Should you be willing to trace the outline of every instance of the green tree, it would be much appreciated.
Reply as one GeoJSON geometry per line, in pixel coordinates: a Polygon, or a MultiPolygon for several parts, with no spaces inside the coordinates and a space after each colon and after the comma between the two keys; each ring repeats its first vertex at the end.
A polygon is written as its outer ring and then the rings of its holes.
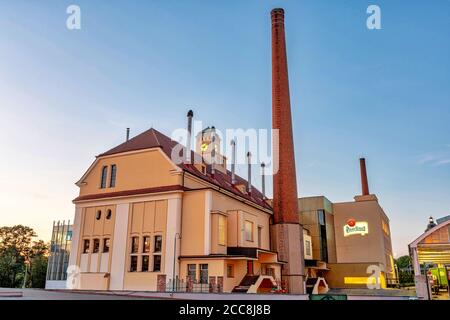
{"type": "Polygon", "coordinates": [[[404,255],[395,260],[395,264],[396,264],[399,270],[404,269],[408,269],[411,264],[411,259],[409,255],[404,255]]]}
{"type": "Polygon", "coordinates": [[[45,286],[47,268],[48,258],[48,249],[49,247],[44,241],[40,240],[38,241],[34,241],[30,251],[30,258],[29,279],[28,286],[35,288],[44,288],[45,286]]]}
{"type": "Polygon", "coordinates": [[[23,271],[24,261],[23,257],[17,254],[15,248],[2,248],[0,251],[0,287],[16,287],[20,285],[20,277],[18,277],[23,271]]]}
{"type": "Polygon", "coordinates": [[[33,229],[29,227],[21,225],[17,225],[12,227],[4,227],[0,228],[0,287],[21,287],[26,277],[26,286],[37,287],[43,287],[45,284],[45,277],[47,265],[48,247],[42,240],[36,241],[31,240],[37,236],[33,229]]]}

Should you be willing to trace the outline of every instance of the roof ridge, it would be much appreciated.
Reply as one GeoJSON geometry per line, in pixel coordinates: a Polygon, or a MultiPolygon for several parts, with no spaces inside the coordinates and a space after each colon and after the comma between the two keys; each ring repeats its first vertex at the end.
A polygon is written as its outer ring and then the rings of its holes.
{"type": "Polygon", "coordinates": [[[156,140],[157,144],[161,146],[161,144],[155,132],[156,130],[153,128],[150,129],[152,133],[156,140]]]}

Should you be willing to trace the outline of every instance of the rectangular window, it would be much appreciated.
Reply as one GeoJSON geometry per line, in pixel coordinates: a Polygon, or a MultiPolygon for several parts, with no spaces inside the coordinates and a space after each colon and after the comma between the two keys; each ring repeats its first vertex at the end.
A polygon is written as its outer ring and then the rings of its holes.
{"type": "Polygon", "coordinates": [[[89,253],[90,251],[90,241],[89,239],[85,239],[84,241],[83,248],[83,253],[89,253]]]}
{"type": "Polygon", "coordinates": [[[103,253],[108,253],[110,248],[110,239],[108,238],[104,238],[103,241],[103,253]]]}
{"type": "Polygon", "coordinates": [[[93,242],[93,253],[98,253],[100,248],[100,240],[98,239],[94,239],[93,242]]]}
{"type": "Polygon", "coordinates": [[[262,248],[262,227],[258,226],[258,248],[262,248]]]}
{"type": "Polygon", "coordinates": [[[308,256],[312,255],[311,254],[311,244],[309,240],[305,240],[305,254],[308,256]]]}
{"type": "Polygon", "coordinates": [[[143,253],[149,253],[150,251],[150,237],[148,236],[144,236],[143,239],[143,253]]]}
{"type": "Polygon", "coordinates": [[[253,222],[246,220],[244,225],[245,233],[245,240],[248,241],[253,241],[253,222]]]}
{"type": "Polygon", "coordinates": [[[139,249],[139,237],[135,236],[136,237],[132,237],[131,248],[131,253],[138,253],[139,249]]]}
{"type": "Polygon", "coordinates": [[[143,255],[142,258],[142,272],[145,272],[149,271],[149,256],[147,255],[143,255]]]}
{"type": "Polygon", "coordinates": [[[101,181],[100,188],[106,188],[107,172],[108,168],[107,166],[103,166],[102,168],[101,175],[101,181]]]}
{"type": "Polygon", "coordinates": [[[130,272],[136,272],[137,270],[137,268],[138,256],[131,256],[130,263],[130,272]]]}
{"type": "Polygon", "coordinates": [[[227,233],[226,226],[226,217],[221,215],[219,215],[218,218],[218,244],[221,245],[225,246],[226,244],[226,231],[227,233]]]}
{"type": "Polygon", "coordinates": [[[156,272],[161,270],[161,255],[154,255],[153,258],[153,271],[156,272]]]}
{"type": "Polygon", "coordinates": [[[187,269],[187,276],[193,280],[194,282],[196,279],[196,264],[188,264],[187,267],[188,271],[187,269]]]}
{"type": "Polygon", "coordinates": [[[324,226],[325,224],[325,214],[324,210],[321,209],[317,211],[318,213],[318,219],[319,225],[320,225],[324,226]]]}
{"type": "Polygon", "coordinates": [[[154,245],[154,252],[161,252],[162,248],[162,236],[158,235],[154,237],[155,242],[154,245]]]}
{"type": "Polygon", "coordinates": [[[229,278],[233,278],[234,276],[234,266],[230,264],[228,264],[227,267],[227,277],[229,278]]]}
{"type": "Polygon", "coordinates": [[[109,188],[110,187],[115,187],[116,179],[116,174],[117,168],[115,164],[113,165],[111,165],[110,182],[109,188]]]}
{"type": "Polygon", "coordinates": [[[208,282],[208,264],[200,264],[200,283],[203,284],[207,284],[208,282]]]}

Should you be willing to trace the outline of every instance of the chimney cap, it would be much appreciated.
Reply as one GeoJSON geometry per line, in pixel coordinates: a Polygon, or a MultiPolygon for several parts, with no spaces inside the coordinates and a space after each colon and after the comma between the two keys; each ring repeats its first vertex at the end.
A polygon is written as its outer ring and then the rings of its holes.
{"type": "Polygon", "coordinates": [[[282,8],[274,8],[271,12],[272,15],[277,14],[284,14],[284,9],[282,8]]]}
{"type": "Polygon", "coordinates": [[[193,111],[191,110],[189,110],[187,114],[187,117],[193,117],[194,115],[193,111]]]}

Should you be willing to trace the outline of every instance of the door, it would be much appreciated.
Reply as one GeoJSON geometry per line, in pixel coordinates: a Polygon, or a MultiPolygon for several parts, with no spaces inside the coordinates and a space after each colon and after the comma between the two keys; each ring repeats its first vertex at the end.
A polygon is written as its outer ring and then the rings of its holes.
{"type": "Polygon", "coordinates": [[[247,261],[247,275],[253,275],[253,261],[247,261]]]}

